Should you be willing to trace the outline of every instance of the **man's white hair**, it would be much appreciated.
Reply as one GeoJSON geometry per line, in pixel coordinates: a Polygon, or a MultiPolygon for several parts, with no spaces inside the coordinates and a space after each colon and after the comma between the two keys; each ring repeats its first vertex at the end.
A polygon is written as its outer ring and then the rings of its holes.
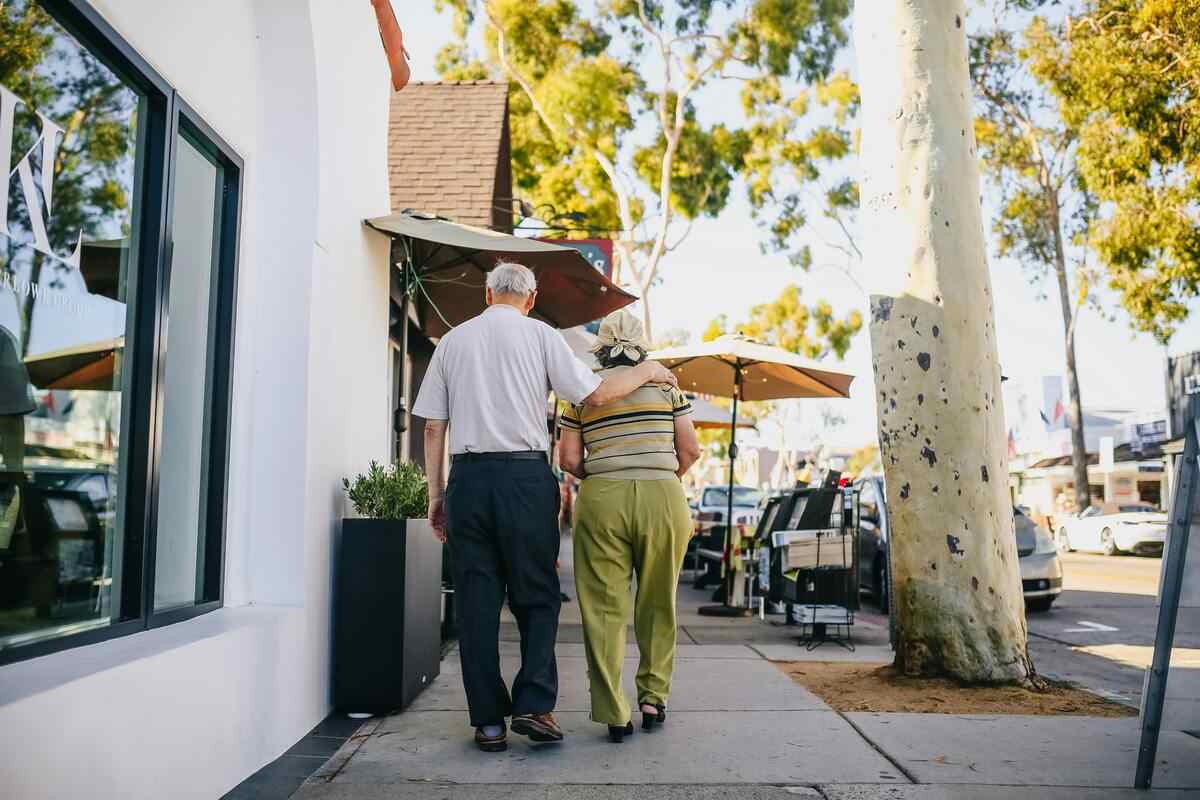
{"type": "Polygon", "coordinates": [[[518,263],[501,261],[487,274],[487,287],[496,295],[505,295],[527,297],[535,292],[538,287],[534,273],[527,267],[518,263]]]}

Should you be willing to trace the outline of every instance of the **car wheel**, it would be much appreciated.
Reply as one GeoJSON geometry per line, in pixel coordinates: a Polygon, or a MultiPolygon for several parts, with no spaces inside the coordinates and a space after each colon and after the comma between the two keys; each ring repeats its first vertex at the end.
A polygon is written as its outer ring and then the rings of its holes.
{"type": "Polygon", "coordinates": [[[1059,551],[1065,553],[1073,552],[1068,533],[1065,527],[1059,530],[1058,534],[1057,543],[1059,551]]]}
{"type": "Polygon", "coordinates": [[[1046,612],[1050,610],[1055,599],[1052,595],[1049,597],[1044,597],[1030,598],[1026,600],[1026,605],[1028,610],[1034,612],[1046,612]]]}
{"type": "Polygon", "coordinates": [[[881,613],[887,614],[890,608],[890,601],[887,570],[885,560],[881,557],[877,559],[874,570],[874,576],[875,596],[881,613]]]}
{"type": "Polygon", "coordinates": [[[1106,528],[1101,533],[1101,541],[1104,554],[1108,556],[1116,556],[1121,552],[1115,543],[1111,530],[1106,528]]]}

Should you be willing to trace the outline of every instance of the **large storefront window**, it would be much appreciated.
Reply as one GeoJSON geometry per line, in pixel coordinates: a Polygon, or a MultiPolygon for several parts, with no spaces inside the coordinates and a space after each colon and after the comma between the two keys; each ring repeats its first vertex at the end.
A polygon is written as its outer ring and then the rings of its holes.
{"type": "Polygon", "coordinates": [[[162,80],[79,0],[0,2],[0,162],[7,166],[8,183],[0,199],[0,662],[169,622],[219,605],[225,471],[239,162],[162,80]]]}
{"type": "Polygon", "coordinates": [[[118,520],[121,403],[124,394],[123,341],[127,313],[125,292],[133,259],[131,241],[139,211],[134,184],[139,153],[137,127],[144,98],[72,38],[36,3],[20,0],[5,4],[2,50],[20,57],[1,61],[0,157],[10,173],[0,267],[0,444],[4,472],[0,492],[0,646],[6,647],[110,623],[114,613],[113,596],[119,589],[120,528],[118,520]]]}

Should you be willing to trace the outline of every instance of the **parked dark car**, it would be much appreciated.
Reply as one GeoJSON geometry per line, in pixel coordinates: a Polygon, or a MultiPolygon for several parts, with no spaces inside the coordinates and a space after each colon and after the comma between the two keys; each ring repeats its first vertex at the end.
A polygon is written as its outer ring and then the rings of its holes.
{"type": "MultiPolygon", "coordinates": [[[[860,588],[874,596],[882,612],[889,609],[891,590],[888,553],[889,530],[884,479],[878,476],[861,479],[854,484],[860,491],[860,515],[859,519],[860,541],[860,588]]],[[[1061,592],[1063,571],[1054,540],[1050,533],[1039,526],[1021,509],[1013,508],[1014,522],[1022,582],[1027,608],[1032,611],[1048,611],[1061,592]]]]}

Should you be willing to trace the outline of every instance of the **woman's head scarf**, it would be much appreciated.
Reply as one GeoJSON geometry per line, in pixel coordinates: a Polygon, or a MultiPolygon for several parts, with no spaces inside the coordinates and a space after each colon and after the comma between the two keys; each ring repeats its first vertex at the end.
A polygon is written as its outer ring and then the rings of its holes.
{"type": "Polygon", "coordinates": [[[641,321],[628,311],[622,309],[611,313],[602,320],[597,336],[597,340],[592,352],[601,360],[617,359],[623,354],[634,362],[642,360],[649,348],[641,321]]]}

